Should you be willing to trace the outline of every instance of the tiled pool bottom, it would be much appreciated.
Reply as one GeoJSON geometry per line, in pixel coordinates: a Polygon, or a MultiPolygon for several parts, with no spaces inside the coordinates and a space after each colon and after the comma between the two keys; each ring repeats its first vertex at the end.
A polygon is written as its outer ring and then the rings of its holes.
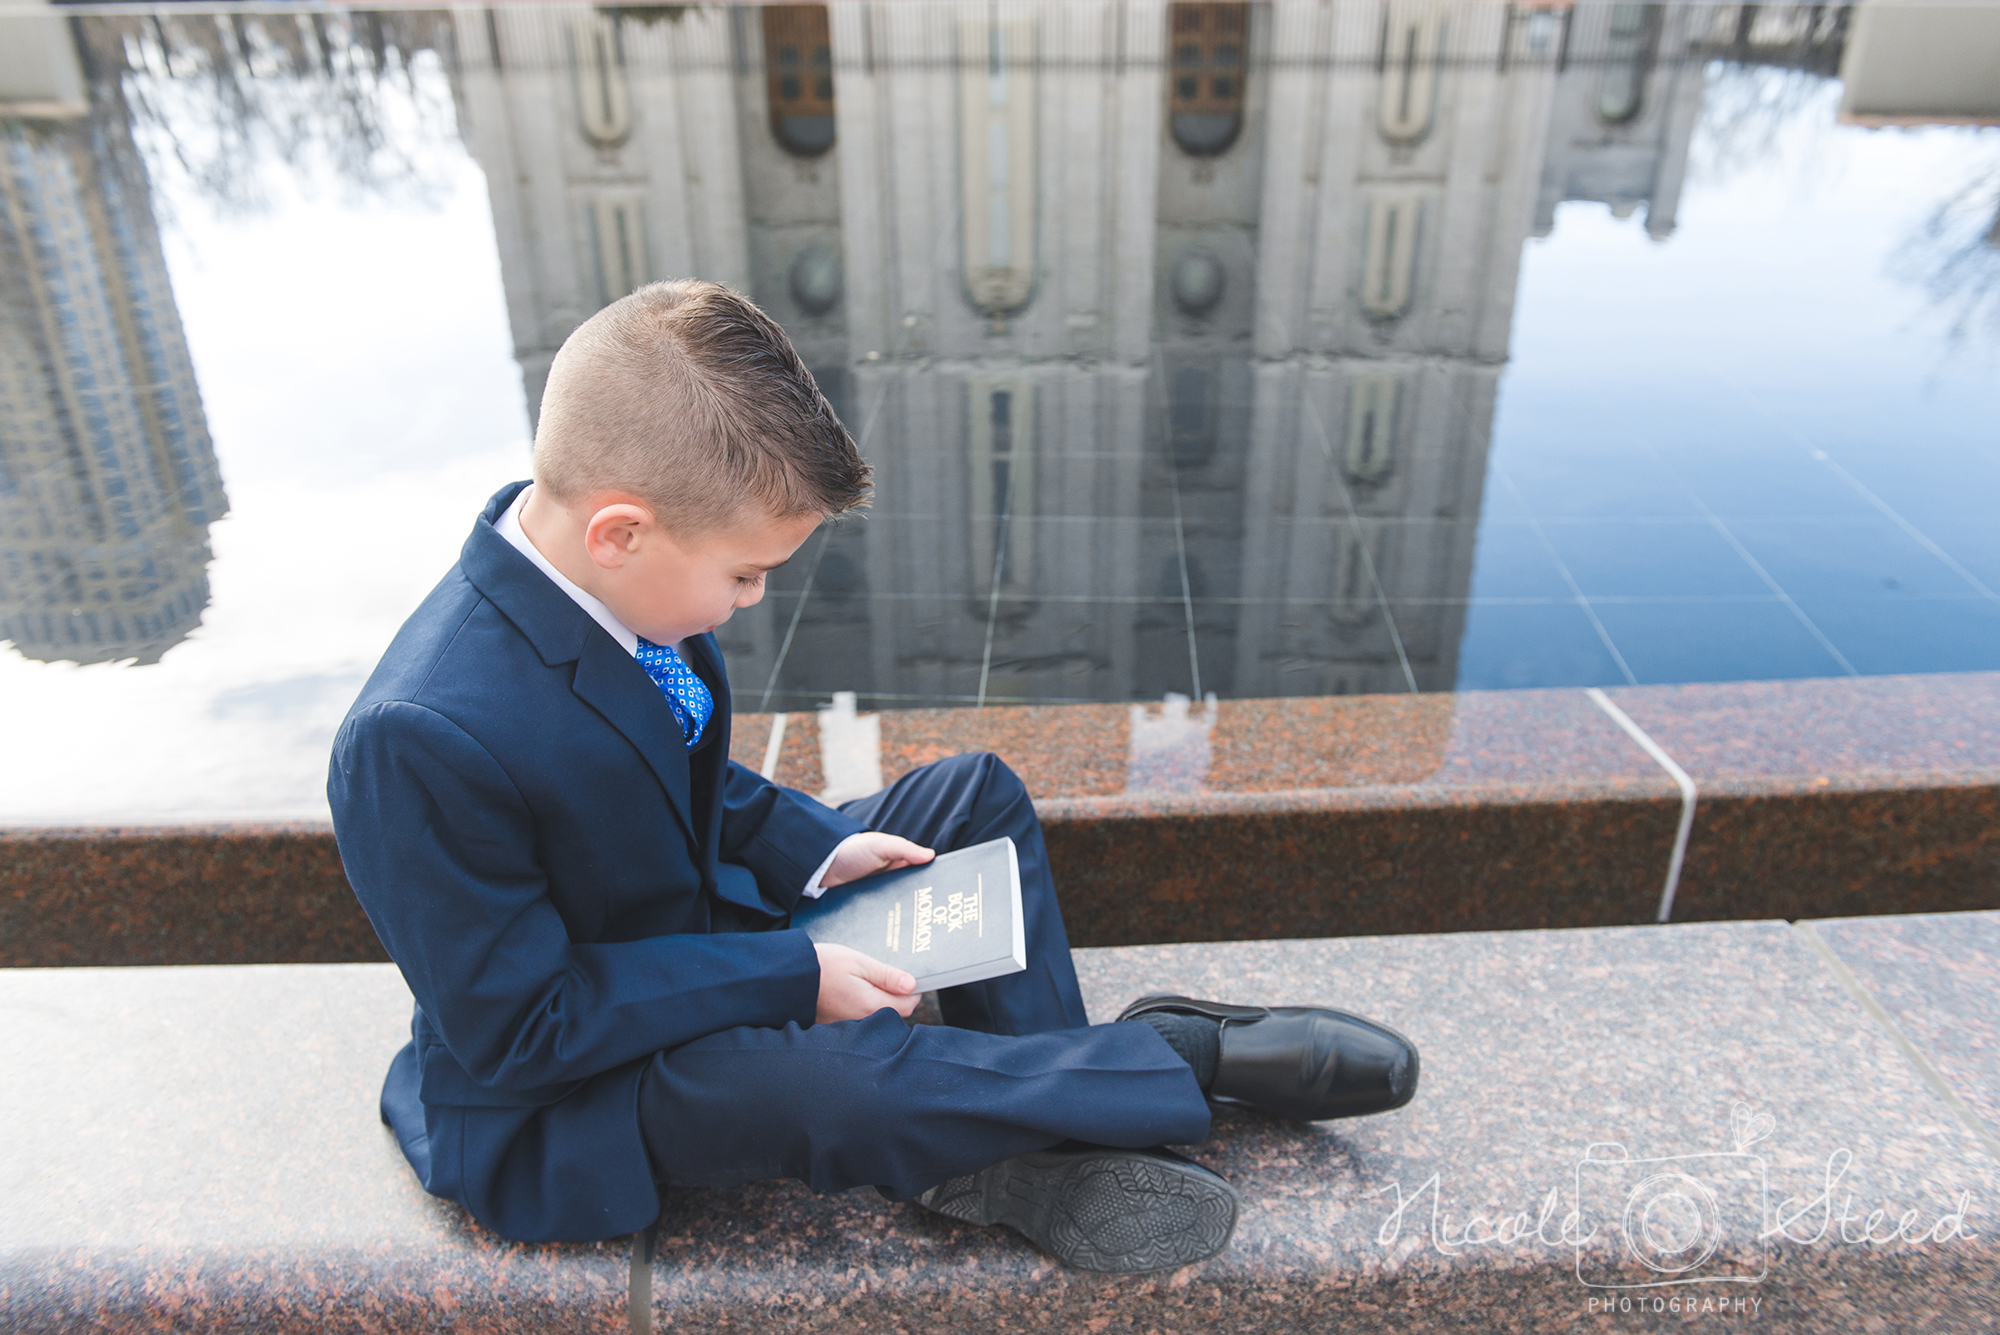
{"type": "MultiPolygon", "coordinates": [[[[1886,428],[1874,442],[1843,441],[1839,459],[1811,443],[1837,434],[1801,409],[1774,426],[1716,406],[1655,403],[1673,440],[1606,447],[1603,422],[1531,401],[1554,391],[1523,376],[1502,413],[1518,410],[1521,430],[1502,422],[1470,517],[1302,514],[1255,506],[1152,459],[1125,460],[1157,491],[1143,517],[1090,512],[1087,488],[1076,487],[1078,513],[1016,516],[1011,550],[1033,553],[1033,588],[951,588],[947,517],[896,508],[892,486],[877,512],[831,527],[773,579],[770,597],[720,629],[739,707],[811,711],[845,689],[876,709],[1160,699],[1167,692],[1235,698],[1645,685],[2000,670],[2000,529],[1991,510],[2000,490],[2000,457],[1985,440],[1934,438],[1913,454],[1886,428]]],[[[1085,460],[1052,463],[1063,479],[1088,473],[1085,460]]],[[[1691,369],[1681,386],[1721,390],[1691,369]]]]}
{"type": "Polygon", "coordinates": [[[1563,683],[1597,684],[1886,674],[1934,670],[1990,670],[2000,665],[2000,543],[1990,516],[1973,512],[1972,496],[1992,496],[2000,481],[1987,458],[1968,459],[1963,513],[1933,497],[1914,519],[1822,452],[1794,449],[1681,451],[1673,458],[1647,452],[1618,470],[1616,495],[1580,498],[1578,471],[1554,451],[1523,460],[1494,459],[1487,512],[1480,530],[1457,680],[1462,689],[1563,683]]]}
{"type": "MultiPolygon", "coordinates": [[[[1073,941],[1095,945],[1597,926],[1672,921],[1845,916],[2000,908],[2000,672],[1771,683],[1240,701],[1207,706],[1077,706],[737,715],[731,746],[737,761],[833,801],[867,791],[921,763],[967,751],[994,750],[1022,774],[1040,809],[1073,941]]],[[[0,839],[0,965],[333,962],[383,958],[345,883],[328,829],[307,825],[17,831],[0,839]]]]}

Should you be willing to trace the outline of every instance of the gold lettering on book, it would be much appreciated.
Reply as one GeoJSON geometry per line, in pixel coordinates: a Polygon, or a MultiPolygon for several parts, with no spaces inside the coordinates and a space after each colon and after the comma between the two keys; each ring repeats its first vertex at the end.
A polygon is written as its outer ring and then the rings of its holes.
{"type": "Polygon", "coordinates": [[[941,919],[943,915],[933,912],[933,887],[924,887],[916,890],[914,898],[915,909],[912,942],[912,953],[926,952],[930,947],[933,924],[941,919]]]}
{"type": "Polygon", "coordinates": [[[945,925],[947,932],[955,932],[970,924],[978,928],[977,934],[983,937],[983,918],[981,912],[983,896],[983,874],[979,878],[979,890],[969,897],[960,892],[951,892],[938,917],[945,925]]]}
{"type": "Polygon", "coordinates": [[[892,906],[888,915],[887,936],[888,949],[892,952],[900,953],[901,930],[903,914],[901,902],[899,901],[892,906]]]}

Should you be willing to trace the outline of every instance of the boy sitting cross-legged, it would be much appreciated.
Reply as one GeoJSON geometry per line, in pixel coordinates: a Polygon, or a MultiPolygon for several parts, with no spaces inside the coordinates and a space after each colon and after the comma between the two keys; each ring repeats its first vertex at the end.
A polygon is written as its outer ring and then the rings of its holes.
{"type": "Polygon", "coordinates": [[[1008,1223],[1067,1263],[1101,1270],[1150,1270],[1201,1260],[1227,1245],[1237,1206],[1223,1179],[1157,1146],[1203,1139],[1213,1098],[1307,1119],[1380,1111],[1406,1103],[1417,1081],[1417,1054],[1389,1030],[1334,1010],[1227,1006],[1163,996],[1137,1002],[1117,1024],[1088,1025],[1034,814],[1022,785],[994,755],[963,756],[914,770],[884,791],[833,810],[728,761],[729,688],[712,634],[822,522],[864,502],[870,473],[780,329],[745,299],[713,283],[655,283],[605,308],[569,337],[551,367],[536,437],[533,482],[505,486],[479,516],[456,564],[404,625],[348,715],[335,742],[328,789],[343,863],[358,896],[417,999],[410,1041],[391,1063],[380,1106],[423,1185],[511,1239],[588,1241],[638,1231],[656,1219],[662,1187],[794,1177],[823,1192],[870,1186],[966,1221],[1008,1223]],[[790,909],[858,877],[1007,834],[1019,849],[1028,969],[940,993],[943,1027],[905,1023],[918,998],[907,974],[787,927],[790,909]]]}

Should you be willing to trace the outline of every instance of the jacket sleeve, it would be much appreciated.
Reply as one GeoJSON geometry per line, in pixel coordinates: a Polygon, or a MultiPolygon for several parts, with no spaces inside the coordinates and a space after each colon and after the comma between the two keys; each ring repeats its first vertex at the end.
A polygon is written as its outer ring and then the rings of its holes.
{"type": "Polygon", "coordinates": [[[617,943],[572,944],[535,857],[535,822],[524,798],[485,748],[442,714],[408,702],[383,702],[355,712],[336,737],[328,785],[337,839],[346,873],[379,936],[458,1064],[482,1087],[524,1093],[589,1078],[633,1059],[738,1025],[811,1024],[820,974],[812,942],[801,932],[661,936],[617,943]]]}
{"type": "Polygon", "coordinates": [[[781,787],[731,760],[726,770],[720,855],[723,860],[748,867],[756,877],[760,894],[786,911],[795,906],[810,876],[842,840],[868,826],[795,790],[781,787]]]}

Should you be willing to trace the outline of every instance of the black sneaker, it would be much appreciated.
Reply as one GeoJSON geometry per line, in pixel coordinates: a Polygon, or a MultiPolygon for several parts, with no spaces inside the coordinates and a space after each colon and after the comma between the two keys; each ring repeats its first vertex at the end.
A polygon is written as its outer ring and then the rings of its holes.
{"type": "Polygon", "coordinates": [[[1164,1149],[1130,1150],[1070,1144],[1005,1160],[977,1173],[952,1179],[919,1195],[919,1203],[940,1214],[972,1224],[1006,1224],[1067,1265],[1093,1271],[1137,1273],[1172,1269],[1211,1258],[1227,1247],[1237,1218],[1237,1195],[1223,1178],[1192,1161],[1164,1149]]]}

